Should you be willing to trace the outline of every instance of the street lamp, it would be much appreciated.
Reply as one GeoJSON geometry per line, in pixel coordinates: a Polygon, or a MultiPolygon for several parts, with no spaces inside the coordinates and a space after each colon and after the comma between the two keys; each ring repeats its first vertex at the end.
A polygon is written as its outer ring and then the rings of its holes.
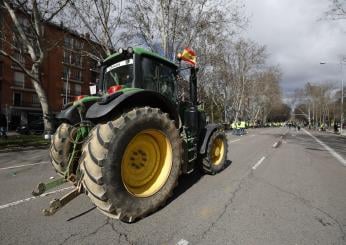
{"type": "MultiPolygon", "coordinates": [[[[340,132],[341,136],[343,133],[343,129],[344,115],[343,109],[344,99],[344,94],[343,90],[344,86],[343,67],[343,64],[344,66],[346,60],[345,57],[340,61],[341,73],[341,109],[340,124],[341,124],[340,128],[340,132]]],[[[321,65],[327,64],[327,62],[321,61],[320,64],[321,65]]]]}

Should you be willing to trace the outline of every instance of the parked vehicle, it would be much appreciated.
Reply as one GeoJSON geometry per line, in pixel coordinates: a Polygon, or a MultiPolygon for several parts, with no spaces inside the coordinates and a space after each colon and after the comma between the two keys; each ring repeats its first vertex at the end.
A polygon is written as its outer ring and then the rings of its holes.
{"type": "Polygon", "coordinates": [[[17,127],[16,132],[20,134],[26,135],[31,134],[42,134],[44,131],[44,124],[42,119],[40,120],[36,120],[31,122],[26,125],[24,125],[17,127]]]}

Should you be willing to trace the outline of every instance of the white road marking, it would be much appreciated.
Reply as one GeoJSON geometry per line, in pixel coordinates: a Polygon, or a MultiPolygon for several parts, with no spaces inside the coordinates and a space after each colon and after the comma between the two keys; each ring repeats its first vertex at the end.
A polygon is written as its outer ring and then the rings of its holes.
{"type": "Polygon", "coordinates": [[[253,134],[251,135],[249,136],[252,137],[256,136],[257,135],[253,134]]]}
{"type": "Polygon", "coordinates": [[[239,141],[240,141],[240,139],[236,139],[236,140],[231,141],[228,143],[233,143],[239,141]]]}
{"type": "Polygon", "coordinates": [[[39,162],[37,163],[28,164],[18,165],[8,167],[0,168],[0,171],[5,170],[19,168],[24,167],[37,165],[50,163],[48,162],[39,162]]]}
{"type": "Polygon", "coordinates": [[[48,192],[36,197],[34,196],[20,200],[6,204],[0,206],[0,210],[3,209],[10,207],[19,205],[19,204],[33,200],[37,198],[42,197],[48,196],[52,194],[62,192],[76,187],[72,186],[69,186],[71,187],[68,187],[60,189],[54,191],[48,192]]]}
{"type": "Polygon", "coordinates": [[[175,244],[178,245],[186,245],[190,243],[186,240],[182,239],[177,243],[175,244]]]}
{"type": "Polygon", "coordinates": [[[264,156],[251,168],[254,170],[264,161],[266,157],[264,156]]]}
{"type": "Polygon", "coordinates": [[[344,166],[346,167],[346,160],[344,158],[323,142],[309,132],[304,129],[302,129],[304,132],[310,136],[317,142],[322,146],[335,158],[344,166]]]}

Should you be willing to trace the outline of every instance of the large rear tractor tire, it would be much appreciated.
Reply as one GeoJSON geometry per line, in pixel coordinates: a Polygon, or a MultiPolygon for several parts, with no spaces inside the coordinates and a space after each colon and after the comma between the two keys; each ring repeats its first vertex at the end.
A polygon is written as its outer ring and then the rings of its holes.
{"type": "Polygon", "coordinates": [[[73,128],[74,127],[67,123],[62,123],[57,129],[51,140],[51,145],[49,150],[51,162],[54,168],[59,174],[63,174],[65,171],[68,164],[69,156],[70,152],[72,149],[73,144],[69,140],[71,132],[73,128]]]}
{"type": "Polygon", "coordinates": [[[203,169],[205,173],[213,175],[221,171],[225,168],[227,160],[228,147],[227,140],[225,133],[222,131],[215,131],[211,136],[208,143],[207,152],[204,157],[202,161],[203,161],[203,169]]]}
{"type": "Polygon", "coordinates": [[[161,112],[158,108],[142,107],[133,109],[116,119],[105,124],[98,124],[91,134],[89,140],[84,145],[80,164],[83,175],[83,185],[92,202],[105,214],[111,217],[119,219],[125,222],[132,222],[151,213],[163,205],[171,195],[179,177],[182,153],[182,145],[178,130],[175,126],[174,121],[169,118],[168,114],[161,112]]]}

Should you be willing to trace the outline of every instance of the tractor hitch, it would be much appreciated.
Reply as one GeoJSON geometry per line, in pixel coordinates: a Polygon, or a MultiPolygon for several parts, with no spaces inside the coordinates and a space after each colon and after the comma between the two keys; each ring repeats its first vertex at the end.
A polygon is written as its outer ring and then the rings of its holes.
{"type": "MultiPolygon", "coordinates": [[[[75,188],[71,191],[59,199],[53,199],[50,203],[49,207],[45,209],[41,210],[45,216],[51,216],[54,214],[68,203],[81,194],[83,191],[81,183],[79,182],[75,188]]],[[[70,181],[75,180],[75,176],[73,175],[72,174],[68,180],[64,177],[61,177],[46,183],[39,183],[36,188],[32,191],[32,195],[35,196],[39,196],[43,194],[47,191],[66,183],[69,179],[70,181]]]]}
{"type": "Polygon", "coordinates": [[[32,191],[32,195],[34,196],[38,196],[43,194],[45,192],[63,184],[67,182],[65,178],[63,177],[53,180],[46,183],[39,183],[36,188],[32,191]]]}
{"type": "Polygon", "coordinates": [[[50,203],[49,207],[47,209],[43,209],[42,211],[45,216],[50,216],[54,215],[54,214],[68,203],[78,196],[82,193],[82,191],[80,187],[76,187],[70,192],[63,196],[62,198],[58,199],[53,199],[50,203]]]}

